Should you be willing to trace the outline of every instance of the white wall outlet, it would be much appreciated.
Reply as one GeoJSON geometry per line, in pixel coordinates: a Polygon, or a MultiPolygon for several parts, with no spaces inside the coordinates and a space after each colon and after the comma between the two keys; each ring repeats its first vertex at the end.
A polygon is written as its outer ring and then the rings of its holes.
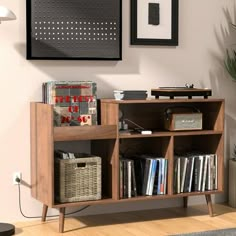
{"type": "Polygon", "coordinates": [[[16,185],[20,183],[15,180],[18,178],[19,178],[21,182],[22,173],[21,175],[21,172],[14,172],[13,175],[13,184],[16,185]]]}

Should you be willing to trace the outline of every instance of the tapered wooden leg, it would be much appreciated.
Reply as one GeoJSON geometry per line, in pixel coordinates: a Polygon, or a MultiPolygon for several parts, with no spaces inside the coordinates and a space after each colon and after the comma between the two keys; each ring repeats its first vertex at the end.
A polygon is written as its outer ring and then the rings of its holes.
{"type": "Polygon", "coordinates": [[[42,218],[41,221],[44,222],[46,221],[46,219],[48,207],[47,205],[43,204],[42,218]]]}
{"type": "Polygon", "coordinates": [[[206,194],[205,196],[206,198],[206,200],[208,207],[209,214],[212,218],[213,214],[213,208],[211,199],[211,195],[210,194],[206,194]]]}
{"type": "Polygon", "coordinates": [[[64,232],[64,226],[65,212],[65,208],[60,208],[59,211],[60,211],[59,218],[59,232],[62,233],[64,232]]]}
{"type": "Polygon", "coordinates": [[[186,208],[188,207],[188,197],[183,197],[183,207],[186,208]]]}

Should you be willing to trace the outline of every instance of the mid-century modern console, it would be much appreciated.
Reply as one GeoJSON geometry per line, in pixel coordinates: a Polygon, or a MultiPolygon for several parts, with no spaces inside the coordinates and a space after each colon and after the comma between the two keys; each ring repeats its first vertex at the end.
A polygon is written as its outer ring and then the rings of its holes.
{"type": "Polygon", "coordinates": [[[53,109],[52,105],[35,102],[31,103],[31,173],[32,195],[33,197],[43,203],[43,209],[42,220],[45,221],[48,207],[59,209],[60,213],[59,218],[59,231],[64,232],[64,226],[65,208],[90,205],[116,203],[155,199],[183,198],[185,207],[187,207],[187,201],[188,197],[199,195],[205,195],[210,215],[213,215],[211,195],[223,192],[224,174],[223,175],[224,152],[224,100],[220,99],[183,99],[178,99],[127,100],[101,99],[100,104],[101,120],[100,125],[92,126],[58,127],[53,127],[53,109]],[[91,140],[91,153],[102,157],[102,196],[101,200],[66,203],[60,203],[55,201],[54,180],[54,147],[56,142],[81,141],[84,140],[91,140]],[[119,156],[125,149],[129,155],[136,152],[141,152],[145,153],[150,152],[156,153],[168,159],[167,193],[164,195],[142,196],[120,199],[119,170],[119,156]],[[217,154],[218,159],[217,175],[218,189],[209,191],[199,192],[194,192],[175,194],[173,189],[174,179],[174,150],[180,148],[186,150],[199,150],[204,152],[217,154]],[[203,116],[202,130],[178,131],[169,131],[164,129],[164,117],[166,108],[176,106],[185,106],[190,105],[195,107],[200,110],[203,116]],[[120,112],[126,118],[152,131],[152,134],[128,134],[119,132],[119,120],[120,112]]]}

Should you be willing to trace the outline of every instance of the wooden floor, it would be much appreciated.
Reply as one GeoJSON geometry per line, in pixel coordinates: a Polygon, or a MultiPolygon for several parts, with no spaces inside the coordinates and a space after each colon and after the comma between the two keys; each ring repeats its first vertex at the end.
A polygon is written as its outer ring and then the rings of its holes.
{"type": "Polygon", "coordinates": [[[200,205],[196,206],[191,206],[186,209],[182,208],[173,208],[141,211],[111,214],[73,218],[66,218],[65,223],[65,233],[63,234],[58,233],[58,219],[49,220],[44,223],[37,221],[29,221],[22,223],[16,223],[16,235],[33,236],[31,235],[40,236],[55,236],[59,235],[72,236],[76,235],[83,236],[157,236],[191,232],[228,228],[236,227],[236,209],[223,205],[213,205],[214,213],[214,217],[209,217],[206,205],[200,205]]]}

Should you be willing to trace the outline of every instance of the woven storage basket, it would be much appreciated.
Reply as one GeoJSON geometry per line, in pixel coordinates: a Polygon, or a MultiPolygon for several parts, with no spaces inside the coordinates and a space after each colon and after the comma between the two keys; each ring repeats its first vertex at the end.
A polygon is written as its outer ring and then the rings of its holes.
{"type": "Polygon", "coordinates": [[[67,160],[55,158],[55,197],[57,202],[70,202],[81,201],[96,200],[101,199],[101,158],[96,156],[92,156],[87,154],[83,154],[79,153],[81,154],[76,154],[77,159],[65,159],[67,160]]]}

